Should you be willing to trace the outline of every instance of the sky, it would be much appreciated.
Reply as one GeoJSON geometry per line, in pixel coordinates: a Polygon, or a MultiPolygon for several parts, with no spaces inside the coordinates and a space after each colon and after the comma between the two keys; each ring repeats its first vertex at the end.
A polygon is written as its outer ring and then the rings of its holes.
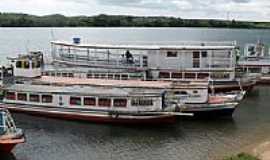
{"type": "Polygon", "coordinates": [[[37,15],[60,14],[68,16],[85,15],[89,16],[101,14],[122,15],[151,16],[171,16],[183,18],[194,19],[229,19],[257,21],[270,21],[270,0],[0,0],[0,12],[15,12],[32,14],[37,15]]]}

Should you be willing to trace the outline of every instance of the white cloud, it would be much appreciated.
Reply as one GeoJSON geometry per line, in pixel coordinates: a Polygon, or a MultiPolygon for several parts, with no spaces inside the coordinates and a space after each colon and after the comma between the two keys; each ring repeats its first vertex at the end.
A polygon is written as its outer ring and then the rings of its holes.
{"type": "Polygon", "coordinates": [[[270,21],[270,0],[1,0],[0,5],[0,12],[20,12],[39,15],[54,14],[58,13],[70,16],[71,15],[95,15],[103,13],[108,14],[123,14],[128,15],[151,16],[173,16],[185,18],[211,18],[226,19],[228,11],[230,14],[230,18],[245,20],[264,21],[270,21]]]}

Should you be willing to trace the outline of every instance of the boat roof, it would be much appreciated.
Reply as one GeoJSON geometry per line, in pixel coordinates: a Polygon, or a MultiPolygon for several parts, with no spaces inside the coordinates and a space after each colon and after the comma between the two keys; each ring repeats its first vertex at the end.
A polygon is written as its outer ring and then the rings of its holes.
{"type": "Polygon", "coordinates": [[[64,86],[46,85],[42,85],[22,84],[15,84],[5,88],[9,91],[24,92],[36,94],[40,93],[47,94],[58,94],[56,93],[64,94],[68,94],[78,96],[82,95],[95,96],[105,96],[103,97],[112,96],[118,97],[121,96],[127,96],[125,97],[132,96],[159,96],[165,91],[163,90],[147,90],[143,89],[125,88],[106,87],[88,86],[68,86],[62,87],[64,86]]]}
{"type": "Polygon", "coordinates": [[[42,52],[40,51],[32,51],[26,54],[19,54],[18,57],[7,57],[8,60],[25,60],[28,59],[26,60],[31,59],[40,59],[41,56],[42,58],[42,52]]]}
{"type": "Polygon", "coordinates": [[[185,42],[179,42],[179,44],[167,45],[169,44],[104,44],[92,43],[85,44],[81,43],[79,44],[75,44],[70,42],[62,41],[51,41],[51,44],[69,47],[85,48],[90,49],[114,49],[133,50],[182,50],[216,50],[235,49],[236,47],[236,43],[234,42],[185,42]]]}
{"type": "Polygon", "coordinates": [[[122,88],[151,88],[160,89],[179,88],[190,88],[188,89],[197,88],[208,88],[208,82],[182,82],[162,81],[151,81],[131,80],[118,80],[98,79],[78,78],[62,77],[42,76],[42,77],[35,80],[34,83],[39,84],[45,84],[66,85],[79,85],[100,86],[110,86],[122,88]]]}

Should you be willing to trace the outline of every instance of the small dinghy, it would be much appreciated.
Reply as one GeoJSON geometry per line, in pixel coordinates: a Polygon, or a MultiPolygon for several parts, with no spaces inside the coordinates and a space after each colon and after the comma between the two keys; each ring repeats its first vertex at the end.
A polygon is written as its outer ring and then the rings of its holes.
{"type": "Polygon", "coordinates": [[[22,130],[22,129],[17,128],[11,115],[8,110],[0,108],[0,153],[10,153],[14,147],[18,144],[26,142],[25,141],[24,134],[22,130]]]}

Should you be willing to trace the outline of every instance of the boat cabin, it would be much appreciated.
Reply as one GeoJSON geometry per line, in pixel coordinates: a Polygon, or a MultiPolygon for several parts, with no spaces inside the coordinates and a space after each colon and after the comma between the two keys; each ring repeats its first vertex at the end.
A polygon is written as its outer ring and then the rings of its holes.
{"type": "Polygon", "coordinates": [[[43,54],[40,52],[31,52],[28,54],[24,55],[20,55],[16,58],[7,58],[10,60],[12,68],[13,68],[14,76],[17,77],[22,77],[31,78],[38,77],[42,75],[42,74],[43,54]]]}
{"type": "MultiPolygon", "coordinates": [[[[206,103],[208,100],[208,83],[204,82],[176,82],[154,81],[127,80],[123,81],[115,80],[95,79],[79,78],[59,77],[43,76],[41,78],[37,78],[33,80],[29,83],[29,81],[25,82],[21,81],[20,83],[22,86],[18,84],[11,85],[15,88],[14,85],[19,85],[16,87],[34,87],[41,86],[50,88],[57,87],[61,92],[61,86],[65,91],[69,88],[75,88],[71,91],[76,91],[81,88],[89,88],[90,90],[89,92],[94,89],[93,93],[94,92],[101,91],[100,94],[107,94],[102,91],[104,90],[112,91],[114,89],[116,95],[118,90],[120,94],[122,88],[124,92],[125,90],[132,91],[135,93],[138,91],[143,92],[140,94],[144,95],[150,91],[160,92],[161,90],[174,97],[175,97],[183,103],[206,103]]],[[[11,94],[7,94],[4,96],[12,97],[8,99],[14,99],[18,98],[16,92],[11,94]]],[[[4,90],[9,90],[12,88],[8,87],[4,90]]],[[[24,95],[24,99],[30,95],[24,95]]]]}
{"type": "Polygon", "coordinates": [[[151,111],[162,110],[165,106],[163,99],[164,91],[162,90],[145,90],[126,88],[127,89],[111,88],[104,87],[82,86],[67,86],[43,85],[37,85],[17,84],[5,89],[5,96],[3,102],[11,104],[22,104],[34,106],[55,107],[73,108],[82,109],[104,110],[131,111],[151,111]]]}
{"type": "Polygon", "coordinates": [[[55,62],[77,66],[83,66],[116,69],[136,69],[147,73],[146,75],[148,79],[150,78],[156,80],[160,79],[169,80],[200,80],[204,79],[225,80],[233,80],[235,77],[235,57],[236,42],[222,42],[218,43],[200,42],[181,43],[172,45],[156,44],[130,45],[116,44],[93,44],[71,43],[59,41],[51,41],[52,51],[52,57],[55,62]]]}

